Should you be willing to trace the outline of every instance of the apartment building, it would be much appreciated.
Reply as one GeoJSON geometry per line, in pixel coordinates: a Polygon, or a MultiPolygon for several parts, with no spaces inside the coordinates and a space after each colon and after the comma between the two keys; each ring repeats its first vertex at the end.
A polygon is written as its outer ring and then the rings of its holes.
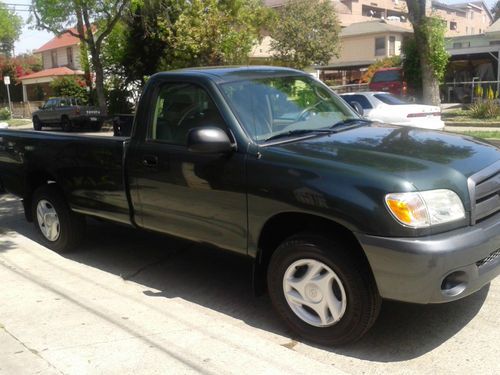
{"type": "MultiPolygon", "coordinates": [[[[482,1],[478,1],[449,4],[441,1],[431,1],[429,5],[428,13],[441,17],[446,22],[447,28],[446,36],[451,37],[455,36],[479,34],[483,33],[492,22],[493,18],[486,4],[482,1]]],[[[401,27],[412,28],[408,19],[406,0],[331,0],[336,10],[342,27],[346,27],[354,23],[370,21],[377,19],[382,19],[391,22],[398,23],[401,27]]],[[[265,4],[270,7],[282,7],[288,0],[265,0],[265,4]]]]}

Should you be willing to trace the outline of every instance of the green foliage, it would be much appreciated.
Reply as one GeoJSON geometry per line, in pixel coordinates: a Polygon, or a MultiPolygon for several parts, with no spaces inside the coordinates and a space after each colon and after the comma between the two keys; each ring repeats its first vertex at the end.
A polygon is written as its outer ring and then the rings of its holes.
{"type": "Polygon", "coordinates": [[[300,69],[313,65],[323,65],[328,63],[333,56],[338,56],[340,25],[332,2],[320,0],[292,0],[277,10],[270,32],[272,38],[271,47],[275,52],[274,57],[284,64],[300,69]]]}
{"type": "Polygon", "coordinates": [[[496,101],[492,100],[480,100],[470,105],[469,110],[471,117],[481,119],[488,119],[497,118],[500,114],[500,107],[496,101]]]}
{"type": "Polygon", "coordinates": [[[383,59],[378,60],[367,68],[367,71],[363,75],[361,79],[362,82],[370,82],[375,72],[381,68],[400,67],[402,63],[400,56],[393,56],[391,57],[387,57],[383,59]]]}
{"type": "Polygon", "coordinates": [[[67,97],[76,98],[80,100],[81,102],[86,103],[88,102],[88,94],[86,89],[85,82],[80,78],[73,77],[67,76],[63,76],[65,77],[60,77],[53,80],[50,85],[53,90],[55,95],[59,97],[67,97]]]}
{"type": "Polygon", "coordinates": [[[449,55],[446,50],[445,43],[446,23],[441,19],[437,17],[425,17],[422,21],[418,29],[418,32],[421,38],[426,41],[425,46],[425,52],[427,55],[427,59],[429,62],[429,66],[421,67],[426,69],[430,68],[438,82],[442,82],[445,74],[449,58],[449,55]]]}
{"type": "Polygon", "coordinates": [[[248,56],[260,35],[260,28],[265,21],[267,12],[260,0],[235,0],[231,1],[209,0],[191,0],[185,7],[178,17],[173,26],[165,28],[166,40],[171,48],[172,55],[162,60],[160,66],[165,69],[178,68],[193,66],[208,66],[234,64],[243,64],[248,62],[248,56]]]}
{"type": "Polygon", "coordinates": [[[4,3],[0,2],[0,53],[2,53],[8,57],[10,57],[12,53],[15,41],[17,41],[21,34],[22,23],[22,19],[13,11],[9,10],[4,3]]]}
{"type": "Polygon", "coordinates": [[[403,65],[403,69],[405,76],[406,81],[408,82],[409,86],[414,88],[416,91],[420,92],[422,85],[422,76],[420,58],[415,38],[413,37],[408,37],[404,42],[402,46],[402,51],[404,55],[403,65]]]}
{"type": "Polygon", "coordinates": [[[117,77],[116,77],[107,82],[106,91],[107,105],[109,114],[132,114],[134,107],[130,100],[130,96],[126,87],[123,86],[121,80],[117,77]]]}
{"type": "Polygon", "coordinates": [[[5,107],[4,108],[0,108],[0,120],[9,120],[11,117],[11,113],[9,109],[10,108],[5,107]]]}

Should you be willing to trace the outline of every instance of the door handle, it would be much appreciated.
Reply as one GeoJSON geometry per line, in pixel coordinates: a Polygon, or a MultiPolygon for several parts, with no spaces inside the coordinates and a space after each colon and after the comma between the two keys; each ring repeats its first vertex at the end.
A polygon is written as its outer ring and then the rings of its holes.
{"type": "Polygon", "coordinates": [[[146,155],[145,157],[144,155],[142,162],[143,166],[148,167],[157,167],[158,165],[158,157],[153,155],[146,155]]]}

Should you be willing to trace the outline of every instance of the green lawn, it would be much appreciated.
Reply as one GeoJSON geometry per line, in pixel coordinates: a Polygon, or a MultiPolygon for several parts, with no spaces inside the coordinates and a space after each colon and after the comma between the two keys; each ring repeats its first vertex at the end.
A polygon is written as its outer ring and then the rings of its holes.
{"type": "Polygon", "coordinates": [[[11,120],[7,120],[4,122],[8,123],[10,127],[22,126],[23,125],[28,125],[32,124],[32,120],[30,119],[9,119],[11,120]]]}
{"type": "Polygon", "coordinates": [[[460,132],[461,134],[487,139],[496,139],[500,140],[500,131],[462,131],[464,132],[460,132]]]}

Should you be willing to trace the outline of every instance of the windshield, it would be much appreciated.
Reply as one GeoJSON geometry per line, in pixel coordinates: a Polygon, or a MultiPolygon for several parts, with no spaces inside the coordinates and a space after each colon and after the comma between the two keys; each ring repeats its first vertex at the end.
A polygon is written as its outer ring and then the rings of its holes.
{"type": "Polygon", "coordinates": [[[371,81],[371,83],[387,82],[400,81],[401,81],[401,74],[400,70],[385,70],[381,71],[377,71],[374,75],[371,81]]]}
{"type": "Polygon", "coordinates": [[[408,104],[408,103],[396,97],[391,94],[375,94],[374,97],[379,100],[386,104],[391,105],[403,105],[408,104]]]}
{"type": "Polygon", "coordinates": [[[232,108],[247,132],[258,144],[279,134],[300,131],[312,131],[329,128],[336,123],[349,119],[356,119],[360,117],[323,85],[311,77],[303,76],[289,76],[252,79],[226,83],[221,86],[223,92],[232,108]]]}

